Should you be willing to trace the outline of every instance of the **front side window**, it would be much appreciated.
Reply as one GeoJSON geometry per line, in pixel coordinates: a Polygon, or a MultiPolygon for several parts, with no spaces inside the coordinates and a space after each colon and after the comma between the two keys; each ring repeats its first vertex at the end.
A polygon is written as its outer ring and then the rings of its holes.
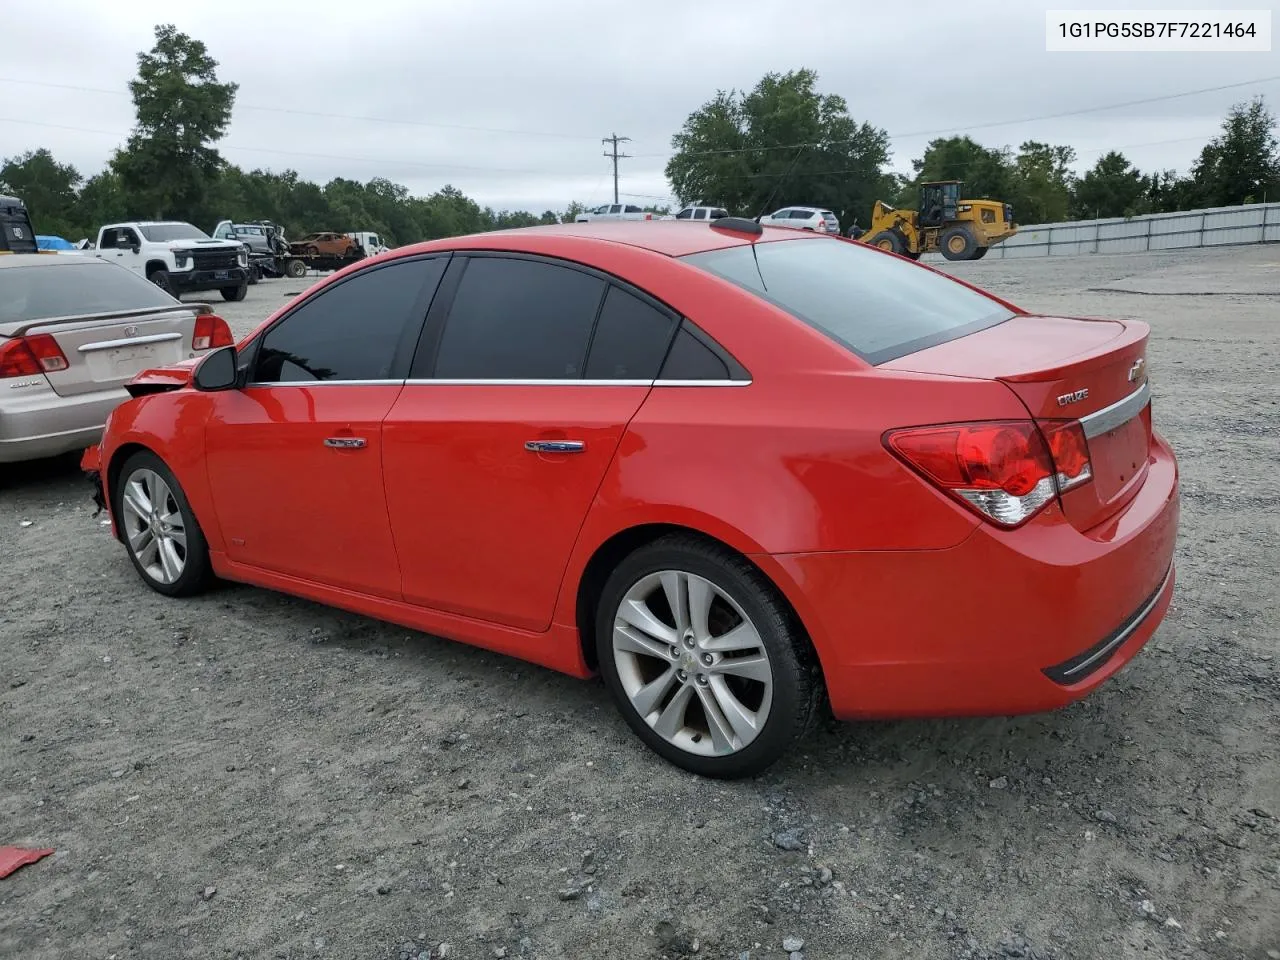
{"type": "Polygon", "coordinates": [[[408,324],[419,324],[423,318],[415,307],[425,311],[424,305],[440,282],[448,258],[438,257],[393,263],[366,271],[319,292],[265,333],[252,379],[259,383],[341,380],[391,380],[397,348],[408,324]]]}
{"type": "Polygon", "coordinates": [[[604,280],[575,269],[541,261],[496,257],[475,257],[468,262],[447,317],[436,359],[434,377],[444,379],[581,379],[591,331],[607,285],[604,280]]]}
{"type": "Polygon", "coordinates": [[[993,299],[943,275],[864,246],[835,239],[796,239],[744,245],[690,255],[682,259],[737,285],[774,304],[837,341],[870,364],[878,364],[993,326],[1015,315],[993,299]]]}

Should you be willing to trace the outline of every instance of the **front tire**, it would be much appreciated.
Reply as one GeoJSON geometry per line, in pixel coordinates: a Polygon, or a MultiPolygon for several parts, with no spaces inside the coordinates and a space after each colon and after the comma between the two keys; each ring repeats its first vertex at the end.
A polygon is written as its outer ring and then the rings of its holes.
{"type": "Polygon", "coordinates": [[[207,543],[185,495],[173,474],[160,458],[149,451],[139,451],[128,458],[120,470],[113,494],[113,509],[118,528],[132,562],[143,581],[154,590],[168,597],[190,596],[203,590],[212,578],[207,543]]]}
{"type": "Polygon", "coordinates": [[[236,302],[243,301],[247,295],[248,285],[248,281],[244,280],[239,286],[221,288],[220,292],[225,301],[236,302]]]}
{"type": "Polygon", "coordinates": [[[148,276],[149,280],[158,287],[167,293],[176,298],[178,295],[174,287],[170,273],[164,269],[155,269],[148,276]]]}
{"type": "Polygon", "coordinates": [[[628,725],[652,749],[673,764],[701,776],[726,779],[754,776],[778,761],[806,730],[821,689],[801,627],[774,587],[753,565],[726,548],[690,535],[672,535],[642,547],[623,560],[606,582],[596,614],[597,657],[605,684],[628,725]]]}

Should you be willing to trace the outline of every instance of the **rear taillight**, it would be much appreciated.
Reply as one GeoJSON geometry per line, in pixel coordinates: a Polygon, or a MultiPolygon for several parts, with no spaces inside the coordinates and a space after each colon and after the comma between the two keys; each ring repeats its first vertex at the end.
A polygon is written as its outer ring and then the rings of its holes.
{"type": "Polygon", "coordinates": [[[1085,435],[1078,421],[998,421],[934,426],[891,431],[884,438],[889,449],[929,481],[987,519],[1003,527],[1016,527],[1040,511],[1057,495],[1091,479],[1091,467],[1085,435]]]}
{"type": "Polygon", "coordinates": [[[23,376],[33,376],[66,370],[70,364],[54,338],[47,334],[38,334],[8,341],[0,346],[0,378],[9,378],[23,376]]]}
{"type": "Polygon", "coordinates": [[[221,317],[211,314],[206,314],[197,317],[193,334],[192,346],[194,350],[201,351],[233,345],[234,340],[228,325],[221,317]]]}

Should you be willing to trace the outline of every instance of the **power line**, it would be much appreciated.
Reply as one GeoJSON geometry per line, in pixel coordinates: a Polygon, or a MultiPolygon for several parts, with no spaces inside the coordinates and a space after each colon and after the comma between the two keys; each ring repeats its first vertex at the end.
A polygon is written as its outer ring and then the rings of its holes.
{"type": "MultiPolygon", "coordinates": [[[[889,135],[891,141],[917,137],[932,136],[1040,121],[1172,100],[1201,94],[1264,84],[1280,80],[1280,75],[1140,99],[1023,118],[908,132],[889,135]]],[[[789,151],[804,148],[824,148],[851,144],[859,141],[853,140],[799,143],[771,146],[730,148],[715,150],[681,153],[685,157],[694,157],[770,151],[789,151]]],[[[675,155],[676,150],[664,153],[640,154],[635,158],[665,158],[675,155]]]]}
{"type": "Polygon", "coordinates": [[[630,155],[618,153],[618,144],[624,142],[631,142],[629,137],[619,137],[615,132],[609,137],[602,139],[602,143],[612,145],[611,152],[606,152],[604,156],[612,159],[614,188],[614,204],[619,203],[618,188],[619,184],[618,163],[620,159],[629,158],[630,155]]]}
{"type": "MultiPolygon", "coordinates": [[[[285,150],[220,143],[217,148],[224,151],[272,154],[283,156],[335,160],[383,165],[396,165],[435,169],[545,176],[561,176],[565,172],[557,170],[536,170],[513,168],[500,168],[453,164],[429,163],[384,157],[371,158],[285,150]]],[[[118,131],[112,131],[23,119],[0,117],[0,123],[10,123],[97,134],[119,138],[129,136],[118,131]]]]}
{"type": "MultiPolygon", "coordinates": [[[[576,140],[591,140],[595,137],[544,130],[520,130],[373,116],[353,115],[242,103],[236,102],[235,108],[255,111],[351,121],[404,125],[520,136],[535,136],[576,140]]],[[[0,82],[81,92],[88,92],[127,97],[132,97],[127,91],[17,78],[0,77],[0,82]]]]}

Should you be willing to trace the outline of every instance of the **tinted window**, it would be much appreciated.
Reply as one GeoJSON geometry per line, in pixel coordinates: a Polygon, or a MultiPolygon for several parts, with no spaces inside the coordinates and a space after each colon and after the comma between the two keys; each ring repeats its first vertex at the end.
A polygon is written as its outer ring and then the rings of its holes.
{"type": "Polygon", "coordinates": [[[260,382],[282,382],[324,380],[378,380],[390,378],[396,350],[407,322],[421,320],[413,310],[426,284],[432,293],[444,271],[447,257],[396,263],[364,272],[320,292],[267,332],[263,340],[253,380],[260,382]]]}
{"type": "Polygon", "coordinates": [[[630,213],[640,213],[644,211],[638,206],[632,205],[625,205],[625,212],[630,213]]]}
{"type": "Polygon", "coordinates": [[[615,204],[609,207],[609,213],[618,213],[622,212],[622,206],[619,204],[615,204]]]}
{"type": "Polygon", "coordinates": [[[711,219],[727,218],[729,215],[727,210],[720,208],[716,208],[711,211],[709,215],[711,219]]]}
{"type": "Polygon", "coordinates": [[[992,326],[1014,315],[992,299],[944,276],[858,244],[826,239],[804,240],[798,239],[741,246],[687,256],[685,260],[737,284],[775,304],[849,348],[868,362],[875,365],[992,326]]]}
{"type": "Polygon", "coordinates": [[[790,209],[782,209],[770,215],[770,219],[786,219],[790,217],[791,213],[790,209]]]}
{"type": "Polygon", "coordinates": [[[434,376],[446,379],[580,379],[590,336],[605,288],[605,281],[575,269],[537,261],[486,257],[469,261],[452,304],[439,347],[434,376]]]}
{"type": "Polygon", "coordinates": [[[704,208],[697,208],[694,213],[694,219],[699,220],[705,220],[707,216],[707,210],[704,208]]]}
{"type": "Polygon", "coordinates": [[[692,208],[685,208],[678,212],[676,216],[677,219],[691,219],[693,215],[693,211],[692,208]]]}
{"type": "Polygon", "coordinates": [[[682,326],[672,345],[660,375],[662,380],[730,380],[730,372],[726,364],[708,347],[682,326]]]}
{"type": "Polygon", "coordinates": [[[116,264],[93,259],[80,263],[43,266],[11,267],[0,270],[0,323],[23,322],[37,319],[178,305],[176,300],[142,277],[116,264]]]}
{"type": "Polygon", "coordinates": [[[656,377],[665,355],[676,323],[675,319],[620,288],[611,285],[597,322],[585,374],[586,379],[652,379],[656,377]]]}

